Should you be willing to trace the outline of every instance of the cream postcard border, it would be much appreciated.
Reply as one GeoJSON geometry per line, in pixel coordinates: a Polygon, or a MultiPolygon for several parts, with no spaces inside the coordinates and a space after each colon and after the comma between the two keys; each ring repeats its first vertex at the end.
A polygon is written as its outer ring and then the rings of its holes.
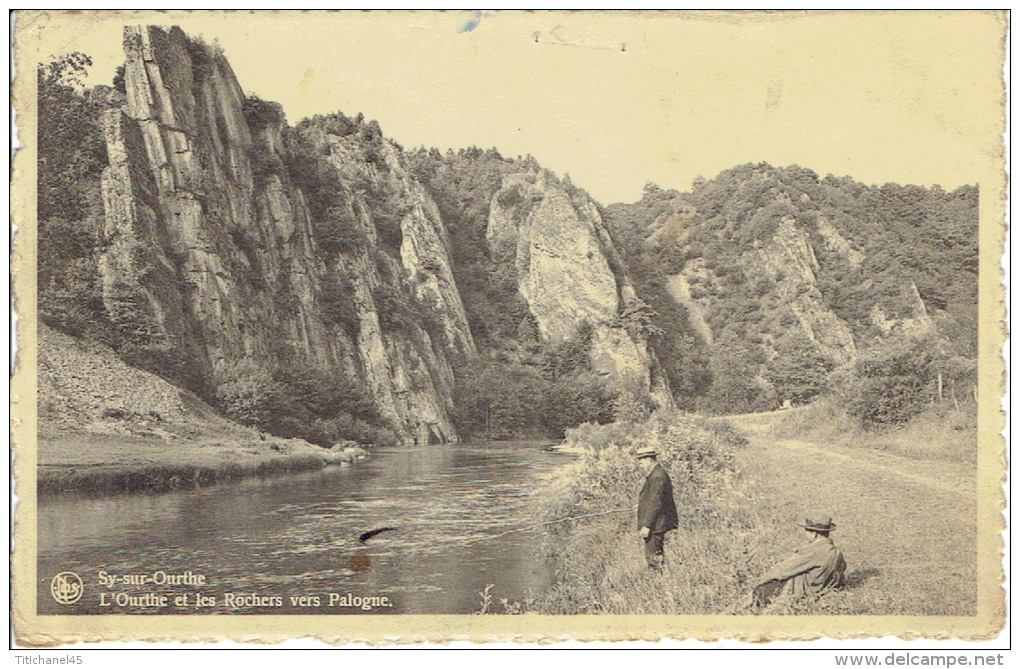
{"type": "MultiPolygon", "coordinates": [[[[864,638],[890,634],[905,639],[919,638],[976,640],[996,636],[1005,617],[1002,568],[1003,492],[1006,468],[1000,400],[1004,392],[1004,367],[1001,351],[1005,336],[1001,259],[1004,245],[1005,177],[1002,137],[1005,127],[1005,91],[1002,78],[986,72],[974,80],[983,86],[966,94],[982,98],[980,113],[987,123],[987,134],[973,150],[984,156],[984,168],[973,178],[980,183],[979,396],[978,565],[977,616],[969,617],[873,616],[815,617],[781,616],[484,616],[416,615],[370,616],[301,615],[191,616],[41,616],[36,614],[35,484],[36,480],[36,331],[35,76],[36,62],[69,46],[47,42],[45,26],[51,22],[95,22],[183,24],[202,19],[264,22],[267,30],[283,16],[273,12],[240,13],[171,11],[71,12],[18,12],[15,28],[16,78],[12,92],[21,147],[15,158],[11,195],[13,223],[18,226],[11,260],[17,315],[18,358],[11,389],[11,426],[17,506],[15,516],[16,549],[12,559],[14,604],[12,618],[18,643],[28,646],[48,646],[80,641],[149,640],[209,641],[227,639],[242,642],[276,643],[289,638],[314,637],[327,643],[366,642],[376,644],[442,642],[453,640],[543,642],[566,640],[738,639],[748,641],[864,638]]],[[[975,11],[959,15],[983,29],[963,38],[1002,69],[1008,26],[1005,12],[975,11]]],[[[652,22],[695,20],[746,23],[787,20],[787,16],[757,12],[651,13],[643,14],[652,22]]],[[[909,17],[899,12],[842,12],[846,39],[868,39],[874,21],[897,21],[909,30],[909,17]]],[[[508,18],[544,28],[555,18],[591,26],[614,17],[593,11],[567,16],[510,12],[508,18]]],[[[287,21],[320,20],[324,17],[285,11],[287,21]]]]}

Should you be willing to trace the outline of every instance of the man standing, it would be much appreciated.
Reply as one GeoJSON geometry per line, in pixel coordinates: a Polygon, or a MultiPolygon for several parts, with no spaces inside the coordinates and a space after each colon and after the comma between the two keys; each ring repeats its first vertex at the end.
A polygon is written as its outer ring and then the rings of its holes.
{"type": "Polygon", "coordinates": [[[832,589],[841,588],[845,583],[846,564],[842,552],[834,545],[829,533],[837,528],[830,517],[818,515],[799,524],[812,536],[811,541],[798,549],[788,558],[773,567],[760,579],[753,592],[754,605],[764,607],[788,584],[791,595],[796,598],[807,596],[819,596],[832,589]]]}
{"type": "Polygon", "coordinates": [[[664,558],[664,541],[666,532],[678,528],[678,519],[670,477],[663,467],[657,462],[657,450],[647,447],[639,450],[636,455],[639,465],[647,477],[640,494],[638,508],[638,525],[640,534],[644,542],[644,551],[647,564],[652,570],[661,570],[664,558]]]}

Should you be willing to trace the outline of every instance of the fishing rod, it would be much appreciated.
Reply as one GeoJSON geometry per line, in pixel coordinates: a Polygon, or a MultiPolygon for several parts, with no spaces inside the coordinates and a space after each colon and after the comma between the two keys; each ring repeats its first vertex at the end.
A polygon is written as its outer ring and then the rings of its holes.
{"type": "MultiPolygon", "coordinates": [[[[602,516],[619,513],[632,512],[637,509],[637,504],[629,507],[600,512],[585,514],[557,519],[523,527],[513,529],[494,535],[484,535],[462,540],[456,543],[461,543],[468,544],[480,541],[497,539],[510,534],[527,531],[550,525],[569,521],[602,516]]],[[[364,545],[371,538],[380,533],[398,529],[394,527],[384,527],[361,534],[358,540],[364,545]]]]}
{"type": "Polygon", "coordinates": [[[466,539],[460,543],[471,543],[479,541],[496,539],[514,533],[527,531],[558,523],[619,513],[632,512],[637,508],[637,505],[630,507],[568,517],[557,519],[519,528],[512,529],[496,535],[485,535],[478,537],[466,539]]]}

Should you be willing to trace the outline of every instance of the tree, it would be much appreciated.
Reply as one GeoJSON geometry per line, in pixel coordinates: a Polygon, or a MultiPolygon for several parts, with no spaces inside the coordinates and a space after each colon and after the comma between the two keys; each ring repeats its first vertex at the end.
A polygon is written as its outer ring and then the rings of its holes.
{"type": "Polygon", "coordinates": [[[51,326],[78,334],[88,333],[107,337],[110,330],[103,325],[107,319],[101,293],[98,268],[99,237],[103,214],[99,180],[107,161],[105,144],[99,124],[100,106],[82,94],[81,90],[91,59],[79,51],[38,67],[38,175],[37,208],[39,219],[39,237],[38,272],[40,316],[51,326]]]}
{"type": "Polygon", "coordinates": [[[39,167],[38,213],[40,218],[60,217],[73,221],[82,220],[86,215],[85,192],[95,185],[91,182],[97,178],[107,163],[106,148],[99,125],[99,114],[102,108],[81,93],[81,87],[91,62],[89,57],[79,52],[75,52],[50,63],[40,65],[37,78],[38,83],[39,121],[38,127],[39,167]]]}
{"type": "Polygon", "coordinates": [[[265,426],[269,421],[273,406],[281,400],[284,393],[282,385],[274,381],[271,373],[265,368],[258,365],[251,359],[245,358],[239,360],[225,361],[216,372],[216,397],[228,416],[240,423],[253,426],[265,426]]]}
{"type": "Polygon", "coordinates": [[[379,413],[372,399],[357,381],[343,375],[324,372],[303,364],[292,364],[272,370],[249,358],[223,362],[216,372],[216,397],[220,405],[231,418],[243,424],[254,426],[281,437],[304,439],[328,447],[340,439],[377,443],[389,443],[394,436],[379,413]]]}
{"type": "Polygon", "coordinates": [[[905,423],[929,406],[937,398],[937,356],[931,341],[926,338],[905,338],[884,346],[878,347],[860,358],[855,365],[851,382],[844,390],[848,413],[857,418],[867,427],[881,427],[905,423]]]}
{"type": "Polygon", "coordinates": [[[774,386],[779,402],[789,400],[796,405],[806,403],[821,393],[826,388],[826,378],[834,366],[833,362],[819,352],[817,345],[801,332],[792,330],[777,342],[774,358],[769,362],[765,377],[774,386]]]}
{"type": "Polygon", "coordinates": [[[710,367],[712,375],[712,382],[709,392],[709,403],[712,410],[717,413],[740,413],[773,409],[778,405],[775,389],[762,375],[762,350],[748,341],[731,338],[717,343],[712,347],[710,367]]]}

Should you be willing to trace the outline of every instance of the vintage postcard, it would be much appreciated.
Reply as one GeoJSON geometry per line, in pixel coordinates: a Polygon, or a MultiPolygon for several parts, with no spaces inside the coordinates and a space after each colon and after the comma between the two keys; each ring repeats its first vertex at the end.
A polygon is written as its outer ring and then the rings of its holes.
{"type": "Polygon", "coordinates": [[[24,11],[15,14],[13,273],[18,349],[11,398],[16,509],[12,621],[22,647],[111,640],[418,642],[684,639],[757,641],[894,637],[972,640],[995,637],[1004,625],[1003,271],[1004,217],[1004,11],[438,12],[24,11]]]}

